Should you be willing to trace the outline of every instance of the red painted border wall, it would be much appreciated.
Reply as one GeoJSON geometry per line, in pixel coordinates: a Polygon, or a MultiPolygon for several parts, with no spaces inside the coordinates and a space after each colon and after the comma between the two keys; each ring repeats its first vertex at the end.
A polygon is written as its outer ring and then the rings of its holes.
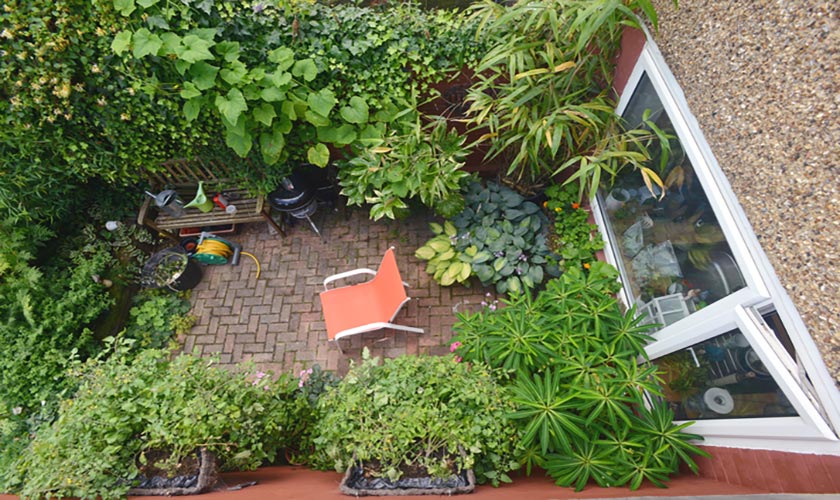
{"type": "Polygon", "coordinates": [[[646,40],[644,32],[635,28],[627,28],[623,31],[619,52],[616,58],[616,62],[615,73],[613,83],[613,88],[617,95],[621,95],[644,47],[646,40]]]}
{"type": "MultiPolygon", "coordinates": [[[[840,493],[840,456],[792,453],[788,452],[705,446],[703,447],[712,455],[711,459],[697,457],[700,476],[731,484],[765,489],[775,493],[840,493]]],[[[646,39],[643,31],[633,28],[626,28],[623,34],[620,51],[616,61],[615,75],[613,88],[619,97],[622,93],[644,47],[646,39]]]]}
{"type": "Polygon", "coordinates": [[[791,453],[778,451],[701,446],[712,455],[711,459],[700,457],[696,459],[701,477],[735,485],[765,489],[773,493],[840,493],[840,456],[791,453]]]}

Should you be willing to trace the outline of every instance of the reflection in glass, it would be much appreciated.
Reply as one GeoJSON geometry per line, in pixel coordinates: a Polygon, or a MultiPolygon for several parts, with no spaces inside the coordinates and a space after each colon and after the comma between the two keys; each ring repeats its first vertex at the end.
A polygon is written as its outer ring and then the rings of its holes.
{"type": "Polygon", "coordinates": [[[662,154],[662,147],[651,149],[652,158],[648,165],[664,182],[664,191],[655,185],[652,193],[645,185],[640,175],[628,169],[617,176],[614,183],[602,192],[603,205],[612,241],[619,257],[625,285],[642,313],[648,314],[649,322],[667,326],[720,299],[746,286],[745,282],[706,195],[687,156],[684,152],[670,119],[647,75],[643,76],[622,117],[629,128],[638,127],[646,110],[650,113],[650,120],[673,138],[669,142],[670,154],[662,154]]]}
{"type": "Polygon", "coordinates": [[[657,359],[652,362],[657,365],[664,380],[663,388],[666,400],[674,411],[678,420],[693,420],[788,416],[796,416],[797,412],[791,405],[743,334],[738,330],[734,330],[657,359]]]}

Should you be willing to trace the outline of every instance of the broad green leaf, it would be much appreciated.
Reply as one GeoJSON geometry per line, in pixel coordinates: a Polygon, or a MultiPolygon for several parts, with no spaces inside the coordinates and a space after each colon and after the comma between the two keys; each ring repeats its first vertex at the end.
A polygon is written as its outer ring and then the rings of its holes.
{"type": "Polygon", "coordinates": [[[276,112],[274,106],[267,102],[263,102],[254,109],[253,113],[256,120],[266,125],[267,126],[271,126],[273,120],[276,116],[276,112]]]}
{"type": "Polygon", "coordinates": [[[429,260],[434,257],[436,253],[431,247],[427,246],[419,247],[415,252],[415,256],[420,259],[425,260],[429,260]]]}
{"type": "Polygon", "coordinates": [[[187,32],[187,36],[196,36],[201,39],[205,41],[210,42],[212,46],[215,43],[214,40],[217,33],[217,28],[196,28],[187,32]]]}
{"type": "Polygon", "coordinates": [[[160,0],[137,0],[137,4],[138,4],[144,8],[147,8],[152,6],[156,4],[160,0]]]}
{"type": "Polygon", "coordinates": [[[305,119],[310,123],[318,127],[325,127],[330,125],[330,120],[317,113],[316,113],[311,110],[307,109],[304,114],[305,119]]]}
{"type": "Polygon", "coordinates": [[[309,104],[309,108],[323,117],[328,117],[330,112],[337,102],[334,93],[328,89],[325,88],[316,93],[314,92],[309,94],[307,98],[307,103],[309,104]]]}
{"type": "Polygon", "coordinates": [[[279,70],[284,71],[291,67],[294,63],[294,53],[290,48],[284,47],[280,47],[273,50],[268,53],[268,57],[269,61],[277,64],[279,70]]]}
{"type": "Polygon", "coordinates": [[[184,83],[184,88],[180,92],[180,97],[188,100],[197,97],[201,96],[201,92],[192,81],[188,81],[184,83]]]}
{"type": "Polygon", "coordinates": [[[472,269],[469,263],[463,263],[458,276],[457,275],[457,279],[459,282],[463,282],[467,280],[470,276],[472,272],[472,269]]]}
{"type": "Polygon", "coordinates": [[[380,145],[385,135],[385,123],[371,123],[373,124],[368,124],[359,132],[359,136],[358,138],[360,143],[365,146],[380,145]]]}
{"type": "Polygon", "coordinates": [[[253,138],[247,132],[243,135],[237,134],[233,129],[227,128],[225,134],[225,143],[234,150],[239,156],[243,158],[247,156],[253,146],[253,138]]]}
{"type": "Polygon", "coordinates": [[[131,31],[123,30],[116,34],[115,38],[112,42],[111,47],[115,54],[120,55],[126,51],[127,51],[131,43],[132,34],[131,31]]]}
{"type": "Polygon", "coordinates": [[[260,146],[263,157],[267,164],[274,164],[279,160],[285,145],[285,138],[283,132],[275,128],[269,133],[264,133],[260,135],[260,146]]]}
{"type": "Polygon", "coordinates": [[[280,131],[284,134],[288,134],[292,129],[292,122],[285,114],[280,114],[275,118],[273,128],[280,131]]]}
{"type": "Polygon", "coordinates": [[[208,49],[215,44],[211,41],[205,40],[196,35],[187,35],[182,40],[182,45],[177,54],[180,59],[190,63],[195,63],[202,60],[210,60],[214,59],[213,54],[208,49]]]}
{"type": "Polygon", "coordinates": [[[167,21],[162,16],[158,15],[153,15],[146,18],[146,23],[148,27],[152,29],[169,30],[170,27],[167,21]]]}
{"type": "Polygon", "coordinates": [[[181,59],[179,59],[175,61],[175,68],[179,75],[185,75],[186,71],[191,67],[192,63],[186,61],[181,59]]]}
{"type": "Polygon", "coordinates": [[[311,163],[316,165],[320,167],[326,167],[329,161],[330,155],[327,146],[322,143],[318,143],[316,146],[310,147],[307,151],[307,160],[311,163]]]}
{"type": "Polygon", "coordinates": [[[443,227],[439,223],[431,222],[430,224],[429,222],[430,229],[437,235],[439,235],[443,233],[443,227]]]}
{"type": "Polygon", "coordinates": [[[349,101],[350,106],[341,107],[340,113],[343,119],[350,123],[361,124],[367,122],[369,117],[369,109],[367,103],[361,97],[353,96],[349,101]]]}
{"type": "Polygon", "coordinates": [[[291,73],[284,71],[278,70],[273,72],[266,75],[266,81],[262,82],[264,86],[268,87],[272,85],[278,87],[284,87],[290,83],[292,78],[291,73]]]}
{"type": "Polygon", "coordinates": [[[193,78],[192,81],[199,90],[208,90],[216,86],[215,80],[219,70],[216,66],[211,65],[203,61],[201,61],[192,65],[189,71],[193,78]]]}
{"type": "Polygon", "coordinates": [[[286,93],[283,91],[275,87],[269,87],[261,90],[260,95],[261,99],[267,102],[274,102],[283,101],[286,97],[286,93]]]}
{"type": "Polygon", "coordinates": [[[147,28],[141,28],[134,33],[133,38],[133,56],[138,59],[151,54],[156,54],[163,44],[161,39],[158,35],[151,33],[147,28]]]}
{"type": "Polygon", "coordinates": [[[457,230],[455,226],[449,221],[445,221],[444,224],[444,231],[446,235],[452,237],[456,235],[457,234],[457,230]]]}
{"type": "Polygon", "coordinates": [[[174,33],[170,32],[166,32],[161,35],[161,39],[163,43],[163,54],[168,55],[177,55],[178,51],[181,46],[181,42],[182,38],[178,35],[174,33]]]}
{"type": "Polygon", "coordinates": [[[350,144],[356,140],[356,129],[351,125],[347,124],[343,124],[338,127],[317,127],[317,136],[319,141],[327,143],[331,143],[340,146],[342,146],[350,144]]]}
{"type": "Polygon", "coordinates": [[[319,72],[315,63],[312,59],[304,59],[294,63],[292,74],[297,77],[302,77],[307,82],[313,81],[319,72]]]}
{"type": "Polygon", "coordinates": [[[134,0],[114,0],[114,7],[121,15],[126,17],[130,15],[136,8],[134,0]]]}
{"type": "Polygon", "coordinates": [[[185,116],[188,122],[190,122],[197,118],[200,112],[202,106],[204,102],[204,99],[200,98],[194,98],[189,100],[184,103],[183,110],[185,116]]]}
{"type": "Polygon", "coordinates": [[[297,119],[297,114],[295,110],[295,105],[290,101],[284,101],[281,106],[281,111],[282,115],[288,117],[288,119],[293,121],[297,119]]]}
{"type": "Polygon", "coordinates": [[[239,42],[222,41],[216,44],[214,48],[217,53],[222,56],[226,61],[231,63],[237,60],[240,53],[240,46],[239,42]]]}
{"type": "Polygon", "coordinates": [[[229,84],[234,86],[242,83],[249,71],[243,62],[237,60],[219,72],[220,77],[229,84]]]}
{"type": "Polygon", "coordinates": [[[231,123],[236,123],[241,114],[249,108],[240,90],[233,87],[228,93],[227,96],[217,96],[215,100],[215,104],[220,113],[231,123]]]}

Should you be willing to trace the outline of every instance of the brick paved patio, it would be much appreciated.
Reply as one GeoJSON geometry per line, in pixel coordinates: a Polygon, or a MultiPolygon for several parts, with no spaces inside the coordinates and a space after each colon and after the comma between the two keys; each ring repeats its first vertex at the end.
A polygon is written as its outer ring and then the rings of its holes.
{"type": "Polygon", "coordinates": [[[252,259],[243,255],[239,266],[206,266],[203,280],[192,292],[193,313],[198,317],[197,325],[181,340],[186,352],[197,350],[200,355],[219,354],[224,365],[252,359],[263,369],[294,372],[317,363],[326,369],[345,374],[351,359],[360,360],[363,345],[369,347],[373,355],[392,357],[407,353],[447,354],[456,311],[477,310],[487,291],[478,284],[469,289],[460,286],[440,287],[424,270],[425,264],[414,256],[414,251],[433,235],[427,226],[431,216],[416,215],[401,221],[370,221],[366,210],[342,207],[335,210],[321,208],[313,218],[323,234],[320,238],[303,222],[290,227],[285,238],[270,234],[265,223],[245,225],[238,235],[228,238],[242,244],[244,251],[254,254],[262,262],[261,278],[255,279],[256,267],[252,259]],[[318,294],[323,288],[323,279],[331,274],[361,267],[376,268],[384,252],[391,245],[395,246],[403,280],[410,284],[409,294],[412,298],[398,315],[395,321],[425,329],[425,334],[417,334],[388,330],[365,333],[342,341],[343,355],[327,338],[318,294]]]}

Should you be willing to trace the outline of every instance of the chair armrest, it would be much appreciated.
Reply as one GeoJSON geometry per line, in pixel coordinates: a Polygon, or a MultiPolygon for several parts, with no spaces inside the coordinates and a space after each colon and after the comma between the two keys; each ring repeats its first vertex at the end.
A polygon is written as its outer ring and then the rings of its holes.
{"type": "Polygon", "coordinates": [[[327,284],[338,279],[342,279],[356,275],[363,274],[369,274],[375,276],[376,272],[370,269],[364,268],[353,270],[329,276],[324,281],[324,285],[325,291],[327,288],[327,284]]]}
{"type": "Polygon", "coordinates": [[[144,225],[147,219],[148,212],[150,208],[152,200],[150,197],[146,196],[144,201],[138,213],[137,224],[144,225]]]}

